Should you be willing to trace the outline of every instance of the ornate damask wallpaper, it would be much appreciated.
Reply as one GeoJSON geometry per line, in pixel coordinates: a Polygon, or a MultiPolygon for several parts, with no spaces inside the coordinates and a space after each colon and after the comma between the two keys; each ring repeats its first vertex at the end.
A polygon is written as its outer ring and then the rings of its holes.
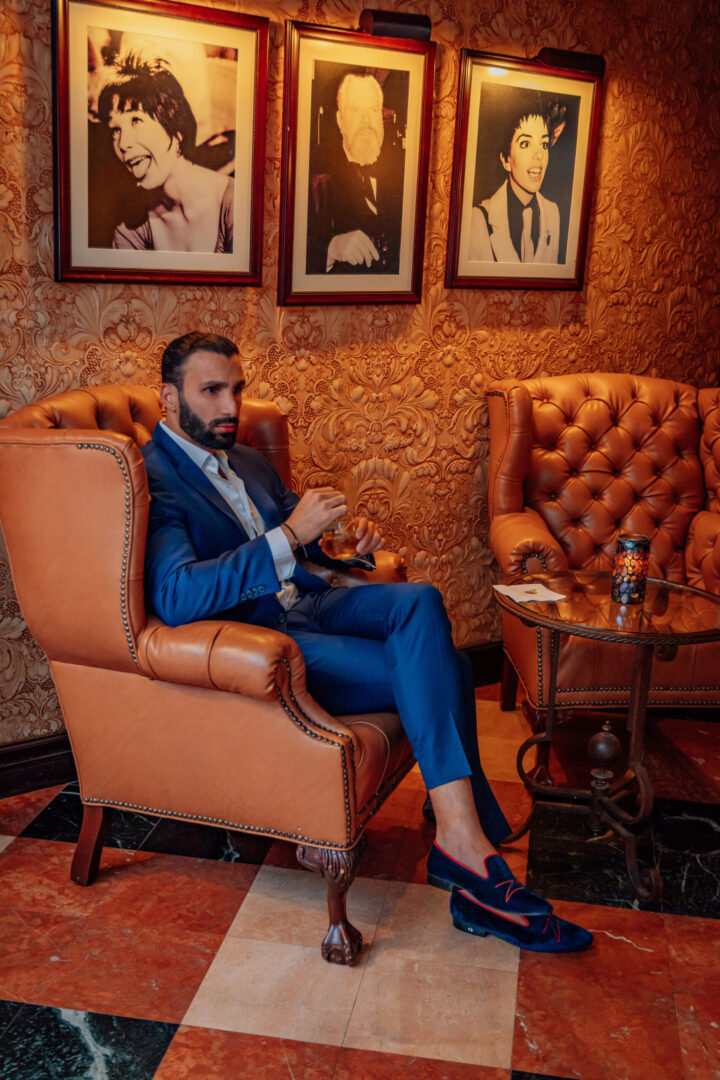
{"type": "MultiPolygon", "coordinates": [[[[718,382],[718,167],[720,160],[720,22],[717,0],[414,0],[382,0],[384,8],[429,14],[438,48],[422,304],[279,309],[275,302],[279,212],[283,44],[285,18],[355,28],[363,0],[237,0],[242,10],[269,16],[271,27],[263,287],[259,289],[68,284],[53,281],[50,0],[3,0],[0,19],[0,416],[38,397],[79,386],[108,382],[157,383],[158,358],[167,339],[196,327],[224,333],[240,342],[252,395],[276,398],[290,416],[297,487],[344,479],[354,505],[382,522],[390,546],[405,553],[411,579],[432,581],[443,591],[460,646],[498,639],[500,622],[490,594],[496,570],[487,544],[485,387],[494,378],[608,368],[674,377],[700,385],[718,382]],[[585,287],[581,292],[445,290],[444,281],[459,53],[463,46],[528,57],[547,46],[604,54],[607,72],[585,287]]],[[[0,744],[55,732],[63,724],[45,660],[24,626],[5,559],[0,562],[0,744]]]]}

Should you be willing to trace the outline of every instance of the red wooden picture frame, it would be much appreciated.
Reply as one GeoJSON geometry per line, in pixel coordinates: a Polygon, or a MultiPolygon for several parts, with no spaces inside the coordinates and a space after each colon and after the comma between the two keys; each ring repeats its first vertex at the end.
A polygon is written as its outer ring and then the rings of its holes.
{"type": "Polygon", "coordinates": [[[461,53],[459,94],[454,152],[446,274],[447,288],[582,289],[600,116],[604,65],[602,57],[557,50],[544,50],[537,59],[526,60],[463,49],[461,53]],[[528,220],[528,237],[523,237],[524,220],[528,220]]]}
{"type": "Polygon", "coordinates": [[[166,0],[54,0],[53,15],[55,194],[55,273],[58,280],[257,285],[261,284],[268,36],[268,19],[166,0]]]}
{"type": "Polygon", "coordinates": [[[378,36],[293,22],[287,24],[286,43],[278,293],[279,304],[417,303],[421,299],[435,48],[433,42],[378,36]]]}

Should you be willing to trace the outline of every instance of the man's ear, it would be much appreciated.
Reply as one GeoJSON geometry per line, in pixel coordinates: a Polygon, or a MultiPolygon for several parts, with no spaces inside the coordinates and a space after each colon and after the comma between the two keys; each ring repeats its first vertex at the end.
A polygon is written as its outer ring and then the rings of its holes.
{"type": "Polygon", "coordinates": [[[499,156],[502,166],[505,171],[510,172],[509,160],[504,157],[504,155],[500,152],[499,156]]]}
{"type": "Polygon", "coordinates": [[[167,414],[177,414],[178,410],[178,392],[177,387],[170,383],[162,383],[160,389],[160,395],[161,401],[165,408],[167,414]]]}
{"type": "Polygon", "coordinates": [[[340,116],[340,112],[338,109],[336,112],[336,122],[339,129],[342,133],[342,131],[340,116]]]}

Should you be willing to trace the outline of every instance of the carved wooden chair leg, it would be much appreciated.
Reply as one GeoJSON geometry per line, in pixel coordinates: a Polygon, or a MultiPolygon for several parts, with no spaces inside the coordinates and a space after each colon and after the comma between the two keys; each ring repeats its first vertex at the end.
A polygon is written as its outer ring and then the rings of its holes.
{"type": "Polygon", "coordinates": [[[71,868],[71,880],[80,885],[91,885],[96,877],[103,846],[108,832],[112,812],[112,808],[98,805],[84,804],[82,825],[71,868]]]}
{"type": "Polygon", "coordinates": [[[348,851],[337,851],[325,848],[297,845],[296,854],[299,864],[306,868],[320,873],[326,881],[329,918],[329,928],[321,948],[322,957],[328,962],[342,964],[351,964],[361,949],[362,937],[360,931],[349,923],[346,912],[346,894],[353,880],[361,857],[367,846],[367,837],[363,834],[355,847],[348,851]]]}
{"type": "Polygon", "coordinates": [[[506,654],[503,657],[502,679],[501,686],[501,711],[513,711],[516,706],[516,700],[518,684],[518,674],[506,654]]]}

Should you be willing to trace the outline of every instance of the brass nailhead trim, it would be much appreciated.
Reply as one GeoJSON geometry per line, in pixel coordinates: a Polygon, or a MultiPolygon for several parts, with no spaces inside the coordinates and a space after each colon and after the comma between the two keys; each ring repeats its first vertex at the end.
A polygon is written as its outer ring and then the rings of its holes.
{"type": "Polygon", "coordinates": [[[125,509],[126,519],[124,533],[124,540],[121,567],[121,587],[120,602],[121,616],[126,639],[131,657],[136,666],[140,670],[127,612],[127,576],[131,526],[131,496],[130,479],[124,462],[119,453],[113,448],[102,444],[86,443],[76,444],[78,449],[86,449],[99,450],[111,454],[117,462],[123,475],[125,483],[125,509]]]}
{"type": "Polygon", "coordinates": [[[85,803],[97,804],[109,807],[122,808],[145,812],[162,817],[170,817],[178,819],[205,823],[233,828],[239,831],[282,836],[294,841],[303,841],[315,846],[344,850],[346,846],[333,842],[320,840],[295,833],[291,833],[276,829],[236,823],[229,820],[212,817],[186,813],[114,800],[88,797],[81,800],[85,803]]]}
{"type": "Polygon", "coordinates": [[[523,556],[521,562],[521,567],[524,574],[526,572],[527,562],[531,557],[539,560],[542,566],[543,570],[547,572],[547,567],[544,556],[542,554],[530,552],[523,556]]]}
{"type": "MultiPolygon", "coordinates": [[[[279,687],[276,683],[276,690],[279,701],[286,713],[300,729],[312,737],[328,744],[337,746],[335,738],[339,737],[346,741],[349,750],[349,754],[354,768],[354,754],[351,736],[333,732],[321,723],[309,719],[300,707],[293,693],[290,665],[286,657],[281,659],[287,671],[290,698],[299,715],[295,714],[283,698],[279,687]],[[300,717],[308,723],[311,723],[333,735],[333,739],[325,739],[303,723],[300,717]]],[[[344,798],[346,811],[347,843],[351,843],[351,833],[350,829],[351,811],[349,792],[349,780],[346,757],[341,748],[344,791],[344,798]]]]}
{"type": "Polygon", "coordinates": [[[541,630],[538,626],[536,630],[538,665],[538,706],[543,707],[544,698],[543,687],[543,668],[542,639],[541,630]]]}

